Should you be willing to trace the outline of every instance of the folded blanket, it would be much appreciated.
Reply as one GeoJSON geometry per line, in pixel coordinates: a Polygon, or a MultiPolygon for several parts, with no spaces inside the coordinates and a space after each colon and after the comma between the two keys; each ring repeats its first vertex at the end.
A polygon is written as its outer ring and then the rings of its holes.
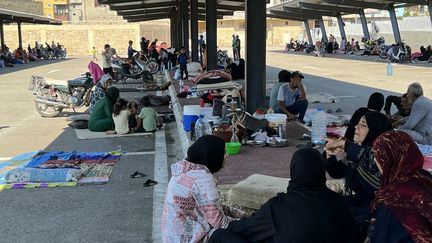
{"type": "Polygon", "coordinates": [[[5,183],[12,183],[35,182],[75,182],[79,180],[82,175],[82,171],[79,169],[47,169],[25,168],[17,168],[8,172],[5,177],[5,183]]]}

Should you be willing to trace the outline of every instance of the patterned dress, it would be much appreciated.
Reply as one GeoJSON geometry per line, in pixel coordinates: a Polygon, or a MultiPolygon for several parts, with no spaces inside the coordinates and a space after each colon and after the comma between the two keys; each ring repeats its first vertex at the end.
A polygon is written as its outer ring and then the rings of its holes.
{"type": "Polygon", "coordinates": [[[219,228],[226,228],[231,219],[224,214],[221,204],[219,203],[218,192],[215,180],[209,170],[205,166],[185,161],[175,163],[171,167],[172,173],[172,177],[168,185],[163,211],[161,229],[162,227],[162,241],[167,243],[198,242],[206,242],[213,231],[219,228]]]}
{"type": "Polygon", "coordinates": [[[94,107],[96,103],[104,97],[105,97],[105,90],[98,85],[98,86],[96,86],[95,90],[91,95],[90,111],[90,115],[91,114],[94,107]]]}

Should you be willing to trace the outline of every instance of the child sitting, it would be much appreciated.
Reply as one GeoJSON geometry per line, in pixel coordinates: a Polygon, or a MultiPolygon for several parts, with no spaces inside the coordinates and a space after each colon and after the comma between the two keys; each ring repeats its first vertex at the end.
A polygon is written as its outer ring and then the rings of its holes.
{"type": "Polygon", "coordinates": [[[127,104],[126,100],[119,98],[116,102],[113,107],[113,112],[112,116],[114,121],[115,127],[115,132],[113,131],[106,132],[112,134],[114,133],[122,135],[122,134],[126,134],[130,132],[129,125],[129,117],[131,113],[127,108],[127,104]]]}
{"type": "Polygon", "coordinates": [[[142,103],[143,107],[139,115],[139,119],[137,119],[137,132],[141,131],[142,128],[144,132],[155,132],[157,127],[160,127],[157,116],[157,112],[152,108],[149,107],[151,103],[150,104],[150,99],[147,95],[142,98],[142,103]]]}

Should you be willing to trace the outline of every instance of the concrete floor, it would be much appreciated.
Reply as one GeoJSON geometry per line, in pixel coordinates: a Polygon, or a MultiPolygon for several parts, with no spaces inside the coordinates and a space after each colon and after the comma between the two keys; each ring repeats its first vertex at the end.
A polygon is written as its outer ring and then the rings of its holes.
{"type": "MultiPolygon", "coordinates": [[[[105,185],[42,189],[8,190],[0,192],[0,228],[1,242],[157,242],[161,207],[166,181],[152,188],[142,188],[143,179],[130,179],[128,175],[138,170],[148,175],[148,178],[168,178],[169,165],[182,157],[176,128],[174,123],[166,127],[162,143],[164,147],[166,164],[161,159],[160,149],[161,141],[156,141],[155,136],[147,138],[141,137],[115,138],[92,140],[78,140],[73,130],[68,127],[65,117],[43,118],[36,112],[32,95],[28,88],[31,75],[47,76],[56,79],[69,79],[86,72],[90,57],[76,57],[63,61],[53,61],[19,66],[13,69],[0,69],[0,109],[3,113],[0,117],[0,159],[39,149],[51,151],[61,150],[98,151],[116,150],[120,143],[124,151],[135,152],[148,152],[155,151],[155,155],[151,154],[125,155],[116,165],[110,182],[105,185]]],[[[347,114],[366,104],[369,94],[375,91],[381,91],[386,94],[405,92],[409,82],[420,81],[424,86],[426,96],[431,96],[432,84],[428,83],[432,68],[415,65],[394,65],[394,76],[389,77],[385,75],[386,64],[370,60],[344,59],[329,57],[320,58],[294,54],[267,52],[267,80],[276,80],[278,71],[282,68],[290,70],[299,70],[304,73],[308,93],[326,92],[338,96],[344,96],[341,103],[329,104],[320,104],[325,109],[341,107],[347,114]]]]}

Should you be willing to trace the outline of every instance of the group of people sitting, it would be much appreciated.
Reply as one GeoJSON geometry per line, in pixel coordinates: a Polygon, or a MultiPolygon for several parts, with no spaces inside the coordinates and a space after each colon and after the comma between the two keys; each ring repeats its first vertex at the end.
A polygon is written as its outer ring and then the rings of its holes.
{"type": "Polygon", "coordinates": [[[120,90],[112,85],[112,77],[108,74],[104,74],[97,84],[96,88],[91,97],[90,118],[88,124],[89,130],[95,132],[107,132],[107,134],[121,134],[148,132],[155,132],[157,128],[162,125],[159,121],[157,112],[152,108],[150,106],[151,104],[149,96],[144,96],[141,101],[143,107],[139,113],[138,112],[139,107],[137,102],[132,101],[128,102],[120,97],[120,90]]]}
{"type": "Polygon", "coordinates": [[[420,48],[420,52],[416,52],[411,54],[411,59],[414,61],[421,61],[426,62],[424,61],[432,62],[432,46],[430,45],[425,48],[426,47],[422,46],[420,48]]]}
{"type": "Polygon", "coordinates": [[[432,176],[423,170],[424,158],[415,142],[407,133],[400,131],[392,131],[389,119],[379,111],[367,110],[356,125],[353,138],[336,139],[328,138],[324,154],[312,148],[302,148],[295,152],[290,163],[290,181],[286,192],[280,193],[266,202],[260,209],[250,216],[234,211],[228,206],[220,202],[216,183],[213,175],[222,169],[226,158],[224,139],[208,135],[197,140],[188,150],[186,159],[171,165],[172,177],[169,182],[162,215],[162,242],[330,242],[378,242],[432,242],[432,176]],[[332,178],[345,178],[345,192],[341,194],[331,191],[326,185],[326,171],[332,178]]]}
{"type": "Polygon", "coordinates": [[[19,47],[12,52],[9,47],[5,45],[5,46],[0,48],[0,67],[12,67],[16,64],[21,64],[28,63],[31,61],[39,61],[43,59],[47,59],[51,56],[58,55],[60,51],[62,51],[63,46],[58,43],[56,45],[53,40],[51,45],[45,42],[45,47],[37,42],[35,42],[35,46],[33,49],[29,43],[27,50],[26,50],[21,47],[19,47]]]}

